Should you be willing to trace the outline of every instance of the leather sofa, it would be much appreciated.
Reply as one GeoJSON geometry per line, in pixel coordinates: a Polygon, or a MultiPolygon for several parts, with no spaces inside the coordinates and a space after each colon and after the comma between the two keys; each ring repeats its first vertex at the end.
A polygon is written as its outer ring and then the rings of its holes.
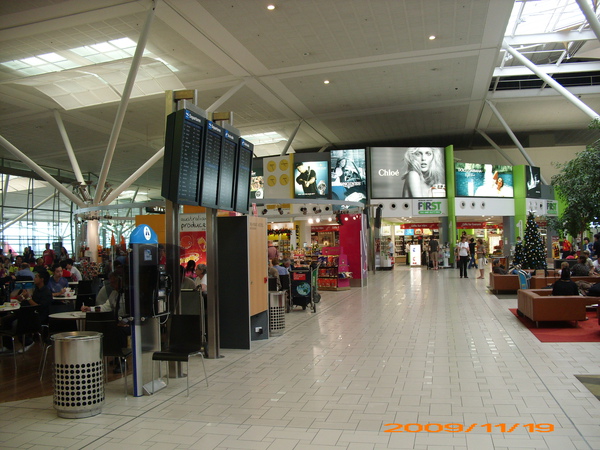
{"type": "Polygon", "coordinates": [[[600,297],[574,296],[552,296],[552,291],[548,289],[520,289],[517,294],[518,302],[518,313],[535,322],[537,327],[541,321],[578,321],[586,319],[586,306],[600,303],[600,297]]]}
{"type": "MultiPolygon", "coordinates": [[[[538,270],[536,275],[532,276],[530,282],[530,289],[540,289],[545,288],[554,284],[560,277],[557,270],[548,270],[548,277],[545,276],[543,270],[538,270]]],[[[580,281],[586,281],[594,284],[600,282],[600,276],[572,276],[571,280],[575,282],[580,281]]]]}
{"type": "Polygon", "coordinates": [[[515,292],[520,288],[520,284],[518,275],[509,274],[505,275],[496,274],[490,271],[489,278],[489,285],[490,289],[493,293],[506,292],[515,292]]]}

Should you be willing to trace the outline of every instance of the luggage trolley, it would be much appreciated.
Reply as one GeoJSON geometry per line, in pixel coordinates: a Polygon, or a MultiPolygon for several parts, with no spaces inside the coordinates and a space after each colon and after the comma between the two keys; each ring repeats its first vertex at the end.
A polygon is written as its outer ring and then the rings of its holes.
{"type": "Polygon", "coordinates": [[[294,306],[301,306],[304,311],[309,305],[313,313],[316,313],[316,305],[320,300],[320,295],[317,291],[317,286],[318,268],[320,264],[312,264],[310,268],[297,268],[291,271],[290,270],[291,284],[291,288],[290,307],[292,310],[294,306]]]}

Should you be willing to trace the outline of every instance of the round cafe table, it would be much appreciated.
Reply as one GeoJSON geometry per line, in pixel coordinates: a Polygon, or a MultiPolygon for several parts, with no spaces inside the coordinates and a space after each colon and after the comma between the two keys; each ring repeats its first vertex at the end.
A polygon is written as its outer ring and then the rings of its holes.
{"type": "Polygon", "coordinates": [[[70,311],[68,312],[62,312],[50,314],[49,318],[53,319],[62,320],[75,320],[77,328],[80,332],[84,329],[85,323],[86,313],[81,311],[70,311]]]}

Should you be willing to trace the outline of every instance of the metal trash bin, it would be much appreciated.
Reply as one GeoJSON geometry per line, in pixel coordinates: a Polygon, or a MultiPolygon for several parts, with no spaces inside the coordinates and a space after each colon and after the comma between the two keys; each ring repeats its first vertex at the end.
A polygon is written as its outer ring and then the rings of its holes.
{"type": "Polygon", "coordinates": [[[270,331],[277,331],[285,328],[285,292],[281,291],[269,291],[269,327],[270,331]]]}
{"type": "Polygon", "coordinates": [[[83,418],[93,416],[100,413],[105,400],[102,337],[102,333],[96,332],[77,331],[71,332],[58,333],[51,336],[54,350],[54,392],[53,403],[59,417],[68,418],[83,418]]]}

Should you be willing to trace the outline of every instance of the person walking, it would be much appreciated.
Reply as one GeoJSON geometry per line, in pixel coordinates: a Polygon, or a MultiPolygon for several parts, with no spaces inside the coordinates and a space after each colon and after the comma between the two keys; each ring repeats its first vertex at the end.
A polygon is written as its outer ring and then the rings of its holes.
{"type": "Polygon", "coordinates": [[[476,254],[480,275],[476,278],[480,279],[484,279],[484,270],[486,249],[483,241],[480,237],[477,241],[476,250],[476,254]]]}
{"type": "Polygon", "coordinates": [[[460,278],[468,278],[467,268],[469,260],[469,245],[467,241],[467,236],[463,235],[460,242],[457,245],[456,250],[456,254],[458,258],[458,263],[460,271],[460,278]]]}

